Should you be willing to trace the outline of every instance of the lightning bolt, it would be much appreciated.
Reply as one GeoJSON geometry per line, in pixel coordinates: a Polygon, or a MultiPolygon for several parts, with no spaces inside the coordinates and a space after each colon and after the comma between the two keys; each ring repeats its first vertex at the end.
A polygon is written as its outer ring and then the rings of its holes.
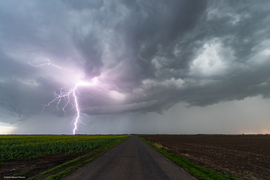
{"type": "Polygon", "coordinates": [[[77,124],[80,119],[80,116],[81,114],[78,102],[78,99],[75,92],[79,86],[88,86],[96,84],[97,80],[95,76],[94,81],[93,83],[85,82],[81,82],[77,83],[75,87],[73,88],[72,92],[74,99],[77,113],[76,114],[76,118],[74,124],[73,134],[74,136],[76,129],[77,131],[77,124]]]}
{"type": "Polygon", "coordinates": [[[61,69],[63,68],[52,63],[51,62],[48,58],[47,60],[49,62],[46,63],[35,65],[29,62],[27,62],[28,64],[34,67],[39,67],[49,65],[47,66],[51,65],[59,69],[61,69]]]}
{"type": "MultiPolygon", "coordinates": [[[[65,98],[65,103],[63,107],[61,109],[64,113],[66,116],[66,112],[65,109],[68,105],[69,104],[76,107],[76,116],[74,124],[73,133],[74,136],[76,132],[77,129],[78,131],[77,125],[80,120],[80,117],[82,114],[88,116],[80,111],[78,99],[76,92],[78,92],[78,87],[83,86],[89,86],[96,85],[97,83],[97,79],[96,77],[89,82],[81,81],[77,83],[74,87],[70,89],[62,88],[59,90],[59,94],[58,95],[55,91],[53,94],[55,98],[47,104],[42,107],[44,108],[40,111],[43,112],[46,107],[48,107],[55,102],[57,102],[56,107],[58,112],[59,110],[59,105],[63,98],[64,100],[65,98]],[[72,104],[70,101],[70,97],[71,95],[73,96],[75,104],[72,104]]],[[[28,62],[28,64],[34,67],[39,67],[49,65],[51,65],[57,68],[62,69],[62,68],[50,62],[51,61],[47,59],[48,61],[48,63],[38,64],[39,65],[34,65],[28,62]]]]}

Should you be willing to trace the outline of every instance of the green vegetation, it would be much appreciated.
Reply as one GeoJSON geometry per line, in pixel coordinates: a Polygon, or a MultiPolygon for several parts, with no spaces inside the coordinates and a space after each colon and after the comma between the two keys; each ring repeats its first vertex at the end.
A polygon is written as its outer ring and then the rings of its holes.
{"type": "Polygon", "coordinates": [[[68,165],[76,162],[80,160],[82,157],[80,158],[74,159],[65,163],[62,164],[51,169],[47,171],[45,171],[39,174],[42,175],[48,174],[59,169],[68,165]]]}
{"type": "Polygon", "coordinates": [[[34,165],[29,168],[31,169],[25,169],[22,171],[21,171],[20,175],[25,175],[29,173],[29,172],[35,168],[35,165],[34,165]]]}
{"type": "Polygon", "coordinates": [[[4,136],[0,136],[0,161],[4,161],[12,159],[27,158],[34,158],[39,156],[43,156],[55,154],[63,152],[67,154],[83,152],[87,150],[96,149],[100,147],[103,147],[114,142],[119,138],[127,137],[122,135],[117,136],[103,135],[18,135],[12,135],[8,136],[2,135],[4,136]]]}
{"type": "Polygon", "coordinates": [[[115,136],[106,136],[111,138],[114,137],[114,141],[112,141],[108,144],[104,145],[101,147],[100,147],[94,151],[91,151],[85,154],[84,155],[70,161],[64,163],[49,170],[42,172],[38,175],[34,177],[28,178],[28,180],[44,179],[49,180],[56,180],[61,178],[69,174],[73,171],[87,163],[93,160],[118,144],[130,137],[131,136],[122,135],[124,136],[119,136],[113,135],[115,136]]]}
{"type": "Polygon", "coordinates": [[[161,153],[169,159],[175,163],[180,166],[186,171],[190,173],[192,175],[196,177],[200,180],[241,180],[226,173],[222,173],[213,171],[209,169],[196,165],[189,161],[187,158],[170,153],[162,149],[155,146],[154,143],[146,141],[146,140],[140,137],[139,138],[141,139],[151,146],[151,147],[155,149],[161,153]]]}
{"type": "Polygon", "coordinates": [[[77,167],[72,166],[63,171],[57,174],[53,175],[50,176],[44,179],[45,180],[57,180],[69,174],[73,171],[77,169],[77,167]]]}

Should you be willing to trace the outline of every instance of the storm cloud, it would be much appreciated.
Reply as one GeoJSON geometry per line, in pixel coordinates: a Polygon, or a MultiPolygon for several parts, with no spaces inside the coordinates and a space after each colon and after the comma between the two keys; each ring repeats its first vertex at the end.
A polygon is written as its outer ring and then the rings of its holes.
{"type": "MultiPolygon", "coordinates": [[[[204,107],[228,101],[242,100],[246,98],[255,97],[270,98],[270,78],[270,2],[264,1],[234,1],[176,0],[166,1],[162,0],[110,1],[95,0],[89,1],[84,0],[50,1],[14,1],[0,1],[0,121],[6,123],[19,123],[25,121],[33,116],[54,116],[58,118],[74,117],[75,112],[73,99],[67,109],[67,114],[60,110],[55,109],[57,102],[46,108],[40,113],[44,106],[54,98],[53,93],[59,94],[61,88],[69,89],[74,87],[78,81],[90,81],[97,77],[96,86],[78,88],[79,102],[82,112],[87,114],[96,116],[100,115],[125,116],[129,113],[163,113],[179,103],[183,103],[189,107],[204,107]]],[[[64,107],[64,99],[59,105],[64,107]]]]}

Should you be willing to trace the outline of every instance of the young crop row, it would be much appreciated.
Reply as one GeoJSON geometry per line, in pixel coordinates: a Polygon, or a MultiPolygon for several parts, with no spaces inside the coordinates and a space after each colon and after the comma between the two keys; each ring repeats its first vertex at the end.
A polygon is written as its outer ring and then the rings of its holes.
{"type": "Polygon", "coordinates": [[[103,147],[114,142],[120,138],[126,138],[123,136],[106,136],[101,137],[95,136],[94,138],[90,136],[84,135],[86,136],[29,136],[26,138],[24,136],[0,138],[0,161],[4,161],[12,159],[25,158],[34,158],[40,156],[55,154],[63,152],[67,154],[78,152],[82,152],[82,151],[94,149],[99,147],[103,147]]]}

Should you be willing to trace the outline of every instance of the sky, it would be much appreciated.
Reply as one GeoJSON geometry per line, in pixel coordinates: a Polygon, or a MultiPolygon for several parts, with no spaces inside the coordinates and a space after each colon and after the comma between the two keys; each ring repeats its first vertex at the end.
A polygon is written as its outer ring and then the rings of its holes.
{"type": "Polygon", "coordinates": [[[186,0],[136,0],[132,1],[118,0],[111,1],[99,0],[23,0],[19,2],[15,0],[0,0],[0,134],[72,134],[76,124],[75,134],[117,134],[121,133],[194,134],[270,133],[270,1],[240,1],[228,0],[224,1],[186,0]]]}

